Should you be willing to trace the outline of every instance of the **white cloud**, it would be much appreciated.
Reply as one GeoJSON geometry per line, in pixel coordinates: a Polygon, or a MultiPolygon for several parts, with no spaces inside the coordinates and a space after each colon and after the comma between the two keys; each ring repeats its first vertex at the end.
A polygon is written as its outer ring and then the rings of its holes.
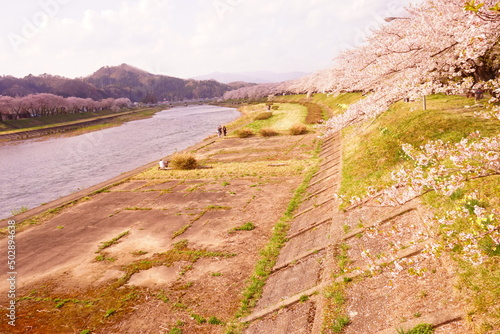
{"type": "MultiPolygon", "coordinates": [[[[399,8],[403,0],[379,1],[354,0],[349,2],[337,0],[274,0],[186,0],[182,2],[174,0],[89,0],[85,2],[65,0],[67,4],[61,5],[48,20],[46,26],[39,26],[28,39],[23,36],[23,20],[28,17],[28,25],[33,15],[44,11],[32,1],[30,7],[13,2],[0,13],[0,25],[4,31],[10,31],[24,38],[17,51],[13,48],[6,35],[0,42],[2,49],[0,74],[13,74],[19,76],[46,72],[70,77],[88,75],[102,66],[128,63],[156,73],[185,77],[198,75],[218,70],[228,72],[259,70],[274,70],[279,72],[297,70],[312,71],[329,66],[336,45],[352,41],[358,33],[377,20],[376,15],[382,16],[393,7],[399,8]]],[[[55,2],[64,0],[37,0],[55,2]]]]}

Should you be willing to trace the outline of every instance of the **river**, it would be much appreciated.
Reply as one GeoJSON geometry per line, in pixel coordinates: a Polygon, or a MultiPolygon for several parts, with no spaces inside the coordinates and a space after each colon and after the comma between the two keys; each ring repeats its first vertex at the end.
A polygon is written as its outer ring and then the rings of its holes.
{"type": "Polygon", "coordinates": [[[239,117],[239,113],[236,109],[204,105],[196,106],[178,107],[160,112],[148,119],[128,122],[118,127],[110,128],[77,136],[15,142],[0,145],[0,219],[10,217],[13,210],[23,207],[33,208],[61,197],[110,179],[123,173],[184,149],[197,143],[210,135],[215,134],[218,125],[230,122],[239,117]]]}

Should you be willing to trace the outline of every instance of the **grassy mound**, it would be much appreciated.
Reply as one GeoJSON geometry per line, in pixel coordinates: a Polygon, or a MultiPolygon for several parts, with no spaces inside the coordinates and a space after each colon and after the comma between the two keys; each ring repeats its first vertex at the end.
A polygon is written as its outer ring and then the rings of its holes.
{"type": "Polygon", "coordinates": [[[261,130],[260,128],[259,134],[263,137],[270,137],[279,135],[279,133],[275,130],[271,128],[262,128],[261,130]]]}
{"type": "Polygon", "coordinates": [[[177,153],[172,156],[172,157],[169,162],[170,166],[175,169],[186,170],[196,169],[198,165],[198,163],[196,159],[192,154],[186,153],[177,153]]]}
{"type": "Polygon", "coordinates": [[[307,133],[307,128],[305,125],[301,124],[294,124],[289,130],[290,134],[293,135],[302,135],[307,133]]]}
{"type": "Polygon", "coordinates": [[[240,138],[246,138],[250,137],[254,135],[254,133],[252,129],[244,128],[243,129],[239,129],[235,131],[236,136],[240,138]]]}
{"type": "Polygon", "coordinates": [[[273,115],[273,113],[271,112],[263,112],[261,113],[260,113],[254,117],[254,120],[266,120],[272,117],[273,115]]]}

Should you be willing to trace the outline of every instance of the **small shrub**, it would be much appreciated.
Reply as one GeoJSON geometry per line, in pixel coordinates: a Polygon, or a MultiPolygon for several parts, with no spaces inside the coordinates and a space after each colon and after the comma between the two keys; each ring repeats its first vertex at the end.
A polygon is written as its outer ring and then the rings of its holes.
{"type": "Polygon", "coordinates": [[[135,256],[139,256],[147,254],[147,252],[146,251],[138,250],[140,251],[135,251],[130,253],[135,256]]]}
{"type": "Polygon", "coordinates": [[[172,168],[176,169],[185,170],[189,170],[197,168],[198,164],[197,160],[196,159],[192,154],[186,153],[177,153],[172,156],[172,157],[169,163],[172,168]]]}
{"type": "Polygon", "coordinates": [[[105,242],[101,242],[101,245],[99,246],[99,250],[97,253],[100,251],[112,246],[113,245],[118,243],[120,239],[128,235],[129,233],[129,231],[127,231],[122,233],[116,237],[110,240],[105,242]]]}
{"type": "Polygon", "coordinates": [[[302,295],[299,300],[301,301],[299,302],[305,302],[309,300],[309,296],[307,295],[302,295]]]}
{"type": "Polygon", "coordinates": [[[105,260],[105,256],[101,254],[100,254],[96,256],[94,260],[100,262],[100,261],[104,261],[105,260]]]}
{"type": "Polygon", "coordinates": [[[253,222],[248,222],[231,230],[231,232],[240,231],[250,231],[255,229],[255,226],[253,222]]]}
{"type": "Polygon", "coordinates": [[[254,120],[266,120],[272,117],[273,115],[273,113],[269,111],[265,112],[263,112],[258,114],[258,115],[254,117],[254,120]]]}
{"type": "Polygon", "coordinates": [[[254,133],[251,129],[245,128],[241,129],[240,129],[236,131],[235,130],[235,134],[240,138],[246,138],[250,137],[254,135],[254,133]]]}
{"type": "Polygon", "coordinates": [[[290,134],[293,135],[302,135],[307,133],[307,128],[305,125],[301,124],[294,124],[289,130],[290,134]]]}
{"type": "Polygon", "coordinates": [[[260,129],[259,133],[262,137],[266,137],[277,136],[278,134],[279,133],[275,130],[271,128],[264,128],[260,129]]]}
{"type": "Polygon", "coordinates": [[[30,209],[26,206],[23,206],[18,209],[15,209],[11,210],[11,215],[14,216],[27,212],[30,209]]]}
{"type": "Polygon", "coordinates": [[[221,320],[215,317],[211,317],[208,319],[208,323],[214,325],[221,325],[225,323],[221,320]]]}
{"type": "Polygon", "coordinates": [[[331,326],[331,330],[335,333],[341,333],[346,326],[350,323],[350,321],[348,317],[340,317],[336,319],[333,325],[331,326]]]}
{"type": "Polygon", "coordinates": [[[159,292],[156,295],[157,298],[165,303],[168,303],[169,301],[169,299],[165,294],[163,290],[159,292]]]}
{"type": "Polygon", "coordinates": [[[433,325],[424,323],[422,323],[407,331],[403,330],[398,330],[397,333],[400,334],[430,334],[434,333],[434,329],[433,325]]]}
{"type": "Polygon", "coordinates": [[[182,334],[182,329],[178,327],[174,327],[168,331],[168,334],[182,334]]]}
{"type": "Polygon", "coordinates": [[[201,324],[206,323],[206,319],[203,317],[196,314],[191,314],[191,317],[198,323],[196,324],[201,324]]]}
{"type": "Polygon", "coordinates": [[[111,315],[115,314],[117,310],[115,309],[110,309],[108,310],[107,310],[104,316],[105,318],[106,316],[106,318],[111,316],[111,315]]]}

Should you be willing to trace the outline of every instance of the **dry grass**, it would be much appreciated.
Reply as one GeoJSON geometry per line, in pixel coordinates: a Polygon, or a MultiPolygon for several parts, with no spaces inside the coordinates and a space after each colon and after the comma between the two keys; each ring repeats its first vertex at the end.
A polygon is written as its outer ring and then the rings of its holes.
{"type": "Polygon", "coordinates": [[[289,129],[290,134],[293,135],[302,135],[307,133],[307,127],[304,125],[299,123],[294,125],[289,129]]]}
{"type": "Polygon", "coordinates": [[[275,130],[271,128],[262,128],[261,130],[260,128],[259,134],[263,137],[270,137],[279,135],[279,133],[275,130]]]}
{"type": "Polygon", "coordinates": [[[200,179],[213,179],[226,178],[251,177],[260,176],[264,177],[287,176],[296,176],[301,175],[310,168],[314,161],[312,158],[310,161],[299,160],[273,161],[273,164],[283,163],[287,164],[278,168],[269,166],[269,161],[221,163],[211,164],[211,169],[183,170],[159,170],[155,167],[137,175],[132,179],[139,180],[167,180],[200,179]]]}
{"type": "Polygon", "coordinates": [[[266,120],[272,117],[273,115],[273,113],[268,111],[269,112],[265,112],[259,113],[256,117],[255,115],[254,120],[266,120]]]}
{"type": "Polygon", "coordinates": [[[247,128],[243,128],[235,131],[236,136],[238,136],[240,138],[247,138],[253,136],[254,134],[253,130],[247,128]]]}
{"type": "Polygon", "coordinates": [[[198,165],[198,163],[196,159],[193,154],[187,153],[175,153],[171,158],[168,165],[175,169],[184,170],[189,170],[196,169],[198,165]]]}

